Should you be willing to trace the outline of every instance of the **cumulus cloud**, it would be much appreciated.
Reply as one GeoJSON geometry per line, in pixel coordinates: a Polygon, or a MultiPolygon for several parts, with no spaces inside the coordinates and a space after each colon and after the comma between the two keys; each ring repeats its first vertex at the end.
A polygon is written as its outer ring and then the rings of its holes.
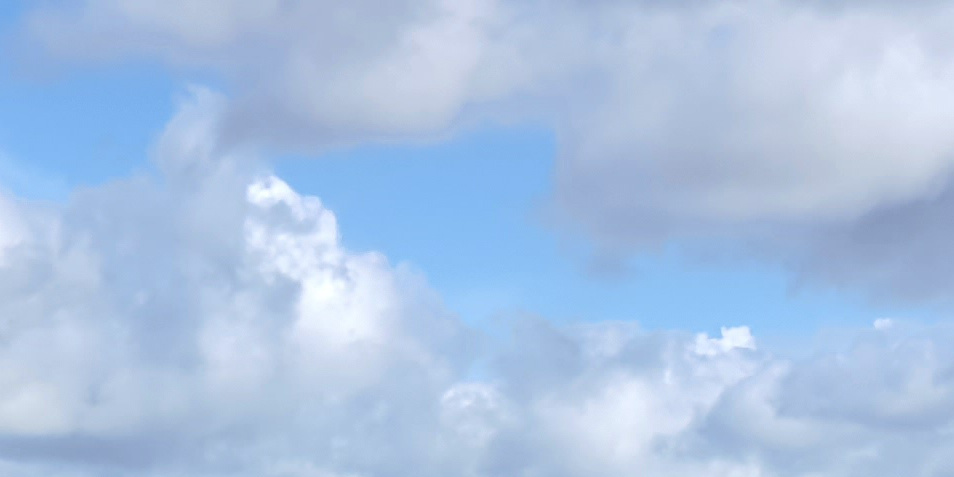
{"type": "Polygon", "coordinates": [[[543,329],[528,335],[501,361],[500,414],[496,419],[504,422],[489,475],[623,475],[824,476],[889,475],[900,472],[912,475],[943,475],[951,469],[944,456],[949,448],[951,383],[946,370],[952,357],[943,345],[944,338],[914,335],[891,335],[884,331],[861,334],[849,349],[803,361],[786,361],[746,346],[730,346],[749,330],[727,328],[720,339],[660,333],[638,333],[625,325],[599,324],[572,330],[543,329]],[[528,370],[519,363],[537,354],[543,346],[556,362],[553,379],[526,384],[528,370]],[[720,342],[718,353],[698,344],[720,342]]]}
{"type": "Polygon", "coordinates": [[[317,147],[352,141],[431,137],[471,121],[531,118],[553,124],[559,140],[553,197],[561,216],[590,236],[613,257],[667,241],[726,240],[792,265],[801,274],[887,296],[943,301],[954,280],[950,267],[923,267],[950,253],[941,209],[951,189],[954,143],[946,128],[954,119],[954,64],[950,29],[954,8],[944,2],[796,2],[787,0],[712,2],[529,0],[295,2],[218,0],[126,2],[99,0],[51,3],[34,9],[26,21],[26,30],[57,54],[93,59],[147,55],[184,68],[220,74],[228,80],[237,101],[228,110],[225,142],[262,142],[283,147],[317,147]],[[916,238],[918,253],[891,232],[903,228],[916,238]]]}
{"type": "Polygon", "coordinates": [[[558,476],[616,475],[750,477],[950,476],[954,436],[954,358],[948,329],[911,330],[877,325],[838,351],[792,361],[760,348],[748,327],[726,327],[718,335],[644,331],[630,323],[598,323],[557,327],[543,320],[519,320],[507,342],[483,340],[454,316],[422,277],[374,252],[355,252],[342,245],[334,215],[316,198],[299,194],[249,154],[219,140],[228,103],[216,93],[194,88],[152,151],[157,172],[78,190],[63,204],[39,204],[8,194],[0,195],[0,472],[14,477],[142,475],[162,477],[231,476],[334,477],[415,476],[558,476]]]}
{"type": "Polygon", "coordinates": [[[153,471],[160,475],[336,475],[334,468],[379,474],[388,466],[420,462],[420,475],[442,475],[440,450],[420,443],[438,428],[437,398],[464,366],[472,339],[418,275],[376,253],[353,253],[341,246],[334,215],[315,198],[300,196],[282,181],[234,155],[210,155],[215,138],[217,96],[200,90],[169,126],[155,150],[161,177],[137,177],[75,192],[66,205],[41,210],[17,198],[3,198],[0,291],[0,460],[27,468],[12,475],[46,475],[60,468],[86,475],[153,471]]]}
{"type": "Polygon", "coordinates": [[[735,477],[949,475],[954,444],[954,357],[947,328],[907,329],[879,320],[840,349],[796,361],[762,350],[748,327],[725,327],[717,334],[641,330],[634,323],[597,323],[557,326],[540,319],[517,320],[508,340],[489,341],[461,323],[420,276],[374,252],[353,252],[342,245],[334,215],[317,198],[301,195],[250,156],[217,146],[223,98],[195,88],[154,148],[157,174],[134,177],[76,191],[65,204],[39,204],[7,194],[0,198],[0,469],[12,477],[142,475],[162,477],[233,476],[331,477],[418,476],[561,476],[622,475],[735,477]]]}

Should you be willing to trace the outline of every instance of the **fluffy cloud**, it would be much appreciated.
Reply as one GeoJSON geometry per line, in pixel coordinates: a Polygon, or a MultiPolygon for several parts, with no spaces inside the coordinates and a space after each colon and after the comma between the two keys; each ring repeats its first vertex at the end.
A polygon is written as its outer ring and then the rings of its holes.
{"type": "Polygon", "coordinates": [[[954,471],[947,457],[954,448],[954,358],[947,329],[912,330],[880,319],[845,349],[800,360],[785,359],[760,349],[748,328],[724,328],[718,337],[680,332],[644,332],[632,323],[598,323],[557,327],[542,320],[518,320],[508,342],[483,341],[446,310],[421,277],[375,253],[355,253],[342,246],[333,214],[315,198],[299,195],[252,158],[215,147],[223,100],[208,91],[195,90],[158,142],[154,155],[159,174],[126,179],[75,192],[65,205],[41,205],[6,195],[0,199],[0,469],[13,477],[107,475],[340,477],[396,475],[433,476],[564,476],[615,475],[756,477],[783,476],[943,476],[954,471]]]}
{"type": "Polygon", "coordinates": [[[169,127],[155,151],[162,177],[138,177],[76,192],[66,205],[48,211],[10,197],[2,200],[2,270],[0,280],[0,453],[5,461],[37,470],[10,471],[15,475],[45,475],[59,468],[95,475],[153,470],[159,475],[330,475],[335,467],[379,475],[389,465],[418,462],[421,475],[443,475],[440,450],[421,443],[439,427],[437,399],[464,367],[472,338],[444,308],[422,279],[402,266],[393,267],[378,253],[352,253],[341,246],[334,215],[312,197],[304,197],[239,155],[212,156],[217,97],[201,90],[169,127]]]}
{"type": "Polygon", "coordinates": [[[503,425],[489,475],[625,475],[816,476],[891,475],[899,471],[914,475],[943,475],[951,470],[944,457],[950,446],[951,380],[944,377],[951,355],[943,349],[943,340],[912,336],[905,338],[880,332],[864,333],[849,350],[804,361],[784,361],[756,351],[730,346],[742,330],[726,330],[720,339],[634,332],[625,326],[601,324],[574,331],[538,330],[519,343],[520,348],[503,361],[503,380],[498,389],[506,399],[502,419],[520,423],[503,425]],[[538,363],[532,372],[514,363],[531,358],[543,348],[555,362],[551,380],[523,383],[546,366],[538,363]]]}
{"type": "Polygon", "coordinates": [[[946,127],[954,121],[954,65],[950,29],[954,9],[945,2],[796,2],[787,0],[712,2],[534,0],[303,2],[213,0],[127,2],[93,0],[50,3],[31,12],[26,29],[56,53],[83,58],[148,55],[181,67],[216,72],[228,79],[237,99],[227,114],[226,142],[264,142],[285,147],[321,147],[340,142],[433,136],[473,120],[534,118],[554,125],[560,142],[553,197],[562,215],[614,255],[669,241],[725,240],[793,264],[799,272],[836,283],[862,287],[880,296],[943,300],[954,281],[951,267],[924,267],[949,253],[942,200],[950,195],[954,145],[946,127]],[[890,231],[902,228],[927,248],[915,253],[890,231]]]}

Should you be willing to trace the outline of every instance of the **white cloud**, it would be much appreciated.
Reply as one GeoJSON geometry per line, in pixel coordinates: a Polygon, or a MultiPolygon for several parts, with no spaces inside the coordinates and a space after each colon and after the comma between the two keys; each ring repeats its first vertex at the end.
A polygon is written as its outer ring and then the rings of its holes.
{"type": "Polygon", "coordinates": [[[4,223],[30,223],[37,233],[4,250],[0,287],[0,449],[4,460],[88,469],[90,476],[128,466],[138,472],[217,474],[235,466],[245,475],[318,475],[325,466],[379,472],[383,463],[364,459],[365,445],[375,446],[384,461],[420,460],[419,449],[388,440],[393,425],[408,433],[427,433],[439,417],[435,403],[415,399],[419,396],[439,397],[462,367],[470,337],[418,276],[374,253],[352,253],[341,246],[334,216],[316,198],[300,196],[279,179],[256,171],[234,158],[200,155],[215,138],[215,95],[198,91],[196,102],[187,104],[160,141],[156,158],[167,172],[161,178],[137,177],[74,193],[68,204],[39,216],[18,208],[4,208],[4,223]]]}
{"type": "Polygon", "coordinates": [[[936,475],[949,446],[951,387],[944,370],[952,357],[949,352],[938,353],[945,331],[929,338],[907,335],[861,335],[848,351],[792,362],[751,350],[739,349],[700,354],[691,336],[624,332],[627,337],[613,353],[595,355],[586,351],[596,336],[619,325],[595,324],[599,332],[556,331],[547,326],[522,331],[521,338],[500,365],[500,392],[510,400],[500,406],[523,423],[505,426],[492,453],[487,475],[686,475],[830,476],[887,475],[900,471],[913,475],[936,475]],[[550,363],[539,360],[537,353],[549,357],[550,363]]]}
{"type": "Polygon", "coordinates": [[[700,354],[709,356],[737,349],[743,349],[756,350],[755,340],[747,326],[729,328],[723,327],[721,330],[721,338],[709,338],[707,334],[703,333],[696,336],[696,352],[700,354]]]}
{"type": "Polygon", "coordinates": [[[488,343],[473,362],[475,334],[447,311],[421,278],[375,253],[357,253],[342,246],[334,215],[315,197],[303,196],[246,155],[217,147],[222,98],[197,88],[154,149],[161,175],[130,178],[75,192],[66,204],[41,206],[22,200],[4,198],[3,223],[23,224],[0,264],[0,471],[13,477],[102,475],[352,477],[403,475],[425,477],[634,475],[744,477],[946,475],[954,439],[954,355],[949,346],[951,331],[940,328],[903,333],[896,328],[859,331],[856,342],[845,351],[791,362],[758,348],[748,327],[725,327],[718,338],[677,332],[646,332],[629,323],[599,323],[556,327],[544,321],[518,322],[509,343],[488,343]]]}
{"type": "Polygon", "coordinates": [[[15,220],[16,216],[13,206],[7,198],[0,194],[0,261],[6,250],[17,243],[21,234],[20,226],[15,220]]]}
{"type": "Polygon", "coordinates": [[[876,330],[888,330],[894,326],[894,320],[887,318],[879,318],[874,321],[873,325],[876,330]]]}
{"type": "Polygon", "coordinates": [[[215,72],[228,79],[238,101],[229,110],[225,142],[263,142],[284,147],[323,147],[342,142],[435,136],[473,120],[536,118],[554,125],[560,145],[553,196],[564,217],[582,228],[613,255],[669,240],[727,239],[794,265],[797,271],[835,283],[861,287],[881,296],[942,300],[954,279],[954,270],[943,268],[932,282],[906,287],[936,257],[951,253],[932,201],[950,194],[954,143],[945,126],[954,122],[954,60],[950,30],[954,10],[946,2],[808,2],[743,0],[727,2],[430,0],[423,2],[301,2],[209,0],[129,2],[92,0],[37,6],[27,21],[27,31],[56,53],[84,58],[148,55],[185,68],[215,72]],[[885,229],[909,227],[927,256],[895,261],[885,256],[913,253],[885,229]],[[892,217],[900,207],[911,219],[900,225],[892,217]],[[842,244],[873,243],[875,251],[842,244]]]}

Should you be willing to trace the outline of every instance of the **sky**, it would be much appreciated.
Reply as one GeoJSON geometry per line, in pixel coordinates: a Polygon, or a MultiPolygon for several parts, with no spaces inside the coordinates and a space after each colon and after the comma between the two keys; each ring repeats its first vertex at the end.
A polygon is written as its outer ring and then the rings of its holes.
{"type": "Polygon", "coordinates": [[[954,55],[949,31],[954,5],[945,2],[737,0],[722,2],[523,0],[326,1],[228,0],[169,1],[58,0],[0,5],[0,474],[15,476],[468,476],[711,475],[724,477],[954,475],[954,394],[951,316],[954,142],[946,128],[954,118],[954,55]]]}

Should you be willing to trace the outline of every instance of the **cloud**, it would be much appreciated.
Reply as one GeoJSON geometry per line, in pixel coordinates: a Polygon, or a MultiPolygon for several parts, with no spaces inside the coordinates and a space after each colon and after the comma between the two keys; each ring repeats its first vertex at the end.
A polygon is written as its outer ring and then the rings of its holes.
{"type": "Polygon", "coordinates": [[[446,0],[380,2],[363,0],[342,4],[335,2],[304,2],[205,0],[197,2],[91,2],[36,10],[29,20],[28,29],[52,50],[81,58],[106,58],[147,53],[177,65],[196,68],[213,68],[233,80],[240,97],[225,132],[233,140],[244,140],[251,136],[277,143],[303,143],[310,146],[380,137],[438,133],[456,118],[468,103],[512,83],[504,78],[473,81],[487,52],[489,30],[496,21],[497,4],[483,0],[450,1],[446,0]]]}
{"type": "Polygon", "coordinates": [[[926,302],[949,306],[953,303],[947,291],[954,285],[954,269],[945,258],[951,255],[950,239],[954,234],[949,212],[954,200],[954,184],[949,184],[937,195],[921,200],[885,207],[867,214],[847,226],[822,228],[807,239],[808,246],[798,253],[799,267],[804,273],[844,287],[860,285],[877,297],[899,298],[915,302],[926,302]]]}
{"type": "Polygon", "coordinates": [[[244,151],[223,149],[218,141],[223,97],[195,87],[153,149],[157,174],[132,177],[77,191],[64,204],[40,204],[8,195],[0,203],[0,471],[10,476],[271,476],[294,477],[619,475],[749,477],[786,476],[940,476],[954,471],[948,458],[954,444],[954,354],[949,350],[950,330],[876,326],[862,331],[842,350],[793,361],[763,350],[747,327],[723,327],[718,337],[677,331],[646,332],[629,322],[555,326],[542,319],[517,320],[509,340],[490,341],[461,323],[420,276],[374,252],[352,252],[342,244],[334,216],[317,198],[301,195],[244,151]]]}
{"type": "Polygon", "coordinates": [[[40,10],[30,27],[53,48],[81,55],[150,54],[189,68],[211,69],[233,79],[238,106],[202,89],[183,107],[153,151],[161,175],[136,177],[77,192],[61,207],[0,195],[0,471],[6,475],[480,476],[488,475],[939,476],[952,474],[954,403],[949,329],[909,333],[880,321],[843,351],[792,362],[760,349],[748,328],[725,328],[719,337],[676,332],[648,332],[614,323],[559,328],[539,320],[519,324],[509,345],[493,345],[480,356],[492,363],[481,380],[468,373],[475,333],[461,324],[419,276],[377,254],[348,251],[341,243],[334,217],[317,199],[300,195],[249,157],[227,148],[239,136],[297,145],[435,134],[470,116],[509,114],[522,107],[553,122],[562,140],[554,194],[563,211],[606,246],[632,249],[671,239],[725,239],[756,243],[810,276],[916,300],[942,299],[951,286],[949,234],[951,77],[947,6],[940,3],[649,2],[352,2],[348,4],[210,1],[185,3],[97,1],[64,10],[40,10]]]}
{"type": "Polygon", "coordinates": [[[14,475],[93,476],[107,475],[341,477],[406,476],[547,476],[633,475],[738,477],[948,475],[954,436],[954,354],[947,345],[951,330],[876,325],[839,350],[793,362],[760,348],[748,327],[724,327],[718,337],[677,331],[645,332],[632,323],[597,323],[557,327],[543,320],[518,320],[509,341],[486,341],[447,310],[422,277],[374,252],[353,252],[342,245],[334,216],[317,198],[300,195],[245,152],[217,147],[223,97],[195,87],[153,149],[158,175],[133,177],[75,191],[65,204],[40,204],[8,195],[0,203],[0,407],[0,470],[14,475]]]}
{"type": "MultiPolygon", "coordinates": [[[[4,199],[4,230],[0,293],[0,459],[19,465],[42,465],[36,476],[58,469],[83,469],[82,476],[154,470],[157,474],[321,475],[327,466],[379,473],[386,465],[425,460],[411,441],[392,440],[394,426],[409,437],[431,433],[439,410],[421,396],[439,396],[465,363],[472,338],[421,279],[404,266],[392,266],[381,254],[349,252],[341,245],[334,216],[316,198],[300,196],[282,181],[233,156],[207,156],[215,139],[216,95],[201,90],[170,124],[155,150],[162,177],[136,177],[74,192],[67,204],[34,214],[28,202],[4,199]],[[8,233],[7,224],[24,224],[8,233]],[[365,455],[373,446],[376,459],[365,455]]],[[[421,475],[437,475],[438,470],[421,468],[421,475]]]]}
{"type": "Polygon", "coordinates": [[[954,142],[946,128],[954,119],[954,60],[949,26],[954,10],[945,2],[807,2],[746,0],[723,2],[430,0],[423,2],[300,2],[215,0],[135,3],[103,0],[53,3],[35,8],[26,21],[26,31],[56,54],[76,58],[152,57],[190,71],[211,72],[226,78],[235,100],[226,112],[223,141],[320,150],[330,145],[360,141],[437,137],[471,122],[530,120],[549,122],[559,134],[553,202],[571,230],[582,230],[611,256],[622,256],[667,242],[723,242],[790,265],[803,276],[867,291],[878,297],[944,301],[954,274],[945,267],[924,268],[950,254],[940,201],[950,195],[954,142]],[[927,247],[916,253],[893,230],[909,230],[927,247]]]}

